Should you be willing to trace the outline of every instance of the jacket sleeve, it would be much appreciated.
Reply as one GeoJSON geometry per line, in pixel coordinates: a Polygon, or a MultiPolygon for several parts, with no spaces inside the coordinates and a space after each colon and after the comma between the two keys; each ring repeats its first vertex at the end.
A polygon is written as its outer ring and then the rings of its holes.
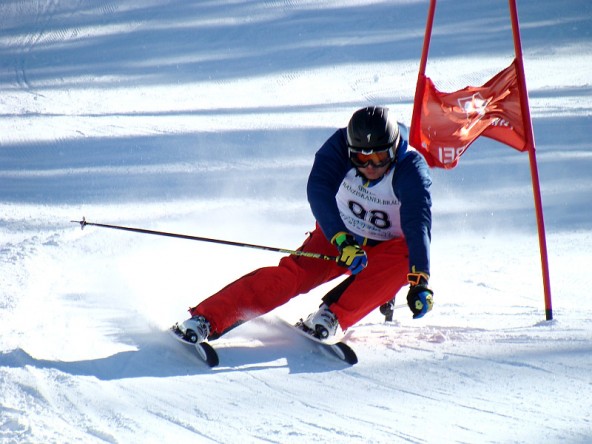
{"type": "Polygon", "coordinates": [[[326,238],[330,241],[335,234],[341,231],[348,231],[340,216],[335,197],[344,177],[351,166],[348,158],[346,138],[346,129],[344,128],[336,131],[323,145],[316,153],[313,165],[307,182],[307,196],[313,214],[326,238]]]}
{"type": "Polygon", "coordinates": [[[397,166],[398,170],[394,176],[393,183],[395,194],[401,203],[400,213],[402,229],[406,240],[409,252],[409,272],[421,271],[430,274],[430,251],[432,218],[431,213],[431,200],[430,187],[432,182],[427,164],[421,155],[414,150],[410,150],[397,166]]]}

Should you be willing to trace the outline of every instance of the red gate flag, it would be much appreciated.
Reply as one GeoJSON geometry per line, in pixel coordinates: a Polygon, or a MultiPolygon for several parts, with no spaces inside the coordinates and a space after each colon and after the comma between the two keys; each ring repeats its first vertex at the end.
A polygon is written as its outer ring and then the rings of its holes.
{"type": "Polygon", "coordinates": [[[549,271],[538,169],[536,161],[535,144],[524,72],[524,68],[516,0],[508,0],[515,53],[515,59],[509,67],[499,73],[481,87],[467,87],[462,90],[451,93],[443,93],[437,90],[431,80],[425,74],[437,0],[430,0],[413,109],[410,134],[410,144],[423,154],[429,165],[450,169],[457,165],[459,158],[478,136],[483,135],[508,145],[520,151],[528,151],[529,157],[537,222],[545,299],[546,320],[553,320],[549,271]]]}
{"type": "Polygon", "coordinates": [[[528,151],[521,109],[521,90],[516,71],[516,59],[510,66],[496,75],[481,87],[469,86],[456,92],[446,93],[438,91],[430,78],[420,74],[415,102],[410,135],[410,144],[423,154],[430,166],[448,169],[455,167],[460,157],[478,136],[482,135],[506,144],[520,151],[528,151]]]}

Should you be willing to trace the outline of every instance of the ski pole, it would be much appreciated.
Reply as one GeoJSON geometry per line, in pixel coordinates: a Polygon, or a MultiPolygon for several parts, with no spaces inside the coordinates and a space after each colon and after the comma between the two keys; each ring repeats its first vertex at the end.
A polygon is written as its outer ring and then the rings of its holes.
{"type": "Polygon", "coordinates": [[[392,322],[394,313],[394,310],[399,309],[406,307],[407,307],[407,304],[401,304],[395,305],[395,302],[394,297],[392,300],[380,306],[380,311],[385,317],[385,322],[392,322]]]}
{"type": "Polygon", "coordinates": [[[198,241],[241,247],[277,252],[285,254],[321,259],[331,261],[336,261],[337,257],[324,255],[319,253],[310,252],[265,246],[238,242],[187,235],[160,231],[155,231],[146,229],[113,225],[107,224],[89,222],[84,218],[80,221],[69,221],[73,223],[79,223],[82,229],[87,226],[93,226],[113,229],[146,234],[177,238],[198,241]]]}

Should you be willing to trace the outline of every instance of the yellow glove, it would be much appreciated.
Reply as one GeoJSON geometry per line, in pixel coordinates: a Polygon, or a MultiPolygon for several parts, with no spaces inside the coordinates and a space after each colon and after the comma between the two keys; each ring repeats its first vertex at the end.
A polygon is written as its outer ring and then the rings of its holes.
{"type": "Polygon", "coordinates": [[[367,265],[367,257],[366,253],[357,243],[351,234],[343,232],[338,232],[333,238],[331,242],[337,246],[339,253],[339,255],[336,260],[338,265],[348,268],[353,276],[363,270],[367,265]]]}

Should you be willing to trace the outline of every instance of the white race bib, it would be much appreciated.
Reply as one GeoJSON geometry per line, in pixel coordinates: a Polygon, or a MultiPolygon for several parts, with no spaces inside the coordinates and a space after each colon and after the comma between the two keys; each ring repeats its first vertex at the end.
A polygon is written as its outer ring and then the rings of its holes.
{"type": "Polygon", "coordinates": [[[336,200],[340,215],[349,231],[359,236],[381,241],[403,236],[400,220],[400,203],[394,193],[392,184],[394,168],[390,169],[388,173],[377,183],[370,187],[365,185],[368,181],[361,176],[356,175],[356,169],[352,168],[347,173],[336,195],[336,200]]]}

